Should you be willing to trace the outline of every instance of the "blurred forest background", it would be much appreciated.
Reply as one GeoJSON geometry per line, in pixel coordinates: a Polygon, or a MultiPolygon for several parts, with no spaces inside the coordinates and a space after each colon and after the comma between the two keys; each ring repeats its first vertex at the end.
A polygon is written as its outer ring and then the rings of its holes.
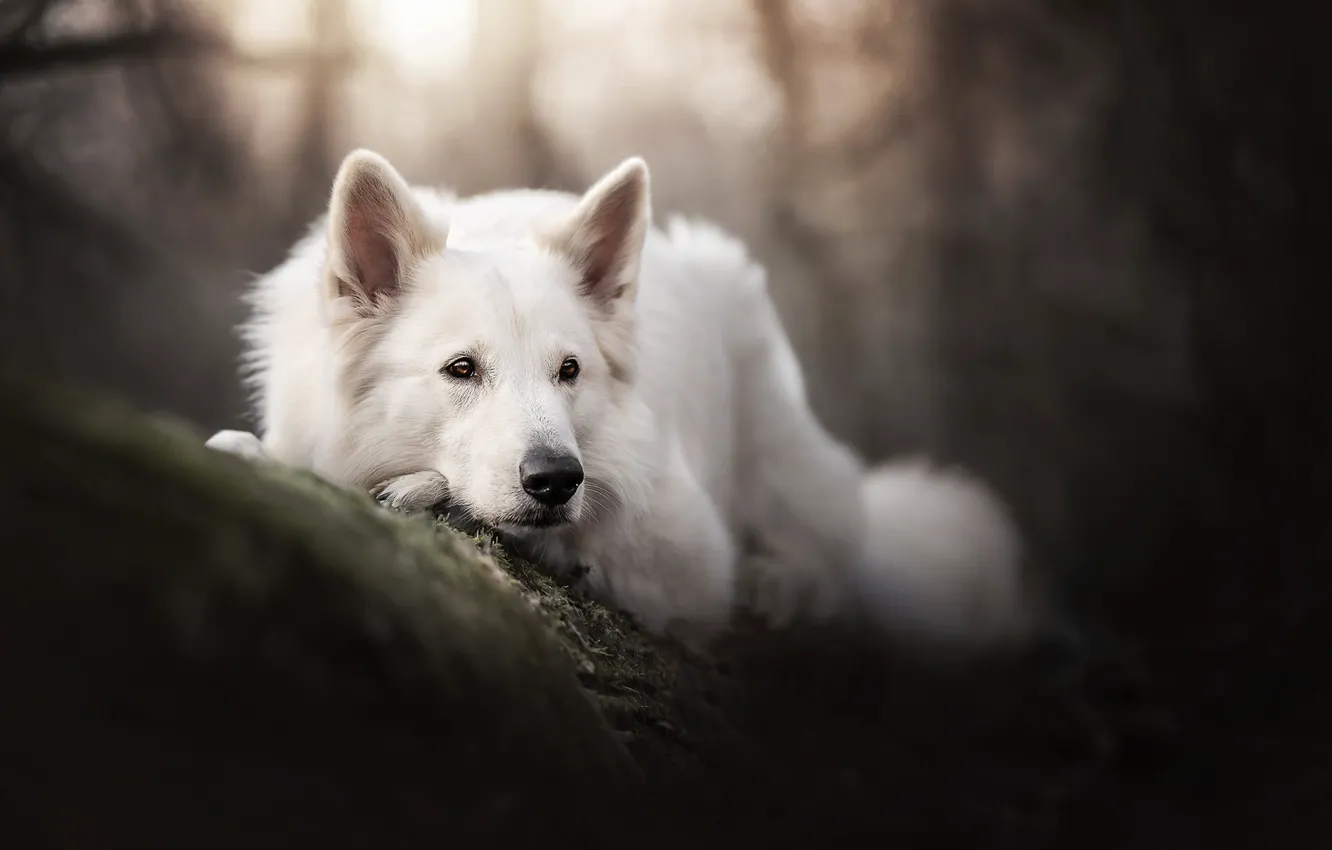
{"type": "Polygon", "coordinates": [[[1205,622],[1228,623],[1253,575],[1218,569],[1220,562],[1273,563],[1307,559],[1305,512],[1269,517],[1275,492],[1298,502],[1310,478],[1310,434],[1326,433],[1325,337],[1305,306],[1303,265],[1328,218],[1308,193],[1328,149],[1311,130],[1328,112],[1311,54],[1288,40],[1311,29],[1298,3],[1248,24],[1194,1],[1068,4],[1044,0],[214,0],[2,0],[0,7],[0,237],[4,360],[127,396],[143,408],[180,414],[208,430],[243,423],[244,404],[234,376],[239,293],[249,275],[270,269],[322,205],[342,154],[360,145],[385,153],[410,179],[471,192],[520,184],[579,190],[625,155],[642,154],[653,169],[655,212],[706,215],[745,238],[770,270],[773,290],[803,359],[815,408],[834,431],[871,457],[923,449],[979,469],[1015,504],[1038,562],[1075,577],[1163,574],[1206,578],[1131,597],[1133,615],[1177,623],[1178,605],[1215,610],[1205,622]]]}
{"type": "MultiPolygon", "coordinates": [[[[1263,824],[1327,824],[1330,610],[1326,442],[1329,346],[1320,294],[1327,281],[1329,67],[1310,3],[1266,4],[1252,15],[1196,0],[419,0],[0,0],[0,355],[9,366],[73,380],[194,421],[202,431],[245,423],[235,375],[237,296],[250,275],[270,269],[325,202],[332,173],[350,147],[377,148],[415,182],[448,184],[465,193],[519,184],[579,190],[627,154],[648,158],[657,216],[679,211],[709,217],[745,238],[770,270],[772,287],[803,360],[814,405],[827,424],[871,458],[920,449],[979,470],[1015,505],[1039,571],[1061,575],[1065,601],[1153,647],[1153,669],[1193,712],[1192,746],[1244,771],[1207,768],[1166,795],[1172,810],[1228,799],[1227,835],[1270,836],[1263,824]]],[[[1165,809],[1127,806],[1115,817],[1141,820],[1165,847],[1180,844],[1156,827],[1165,809]]]]}

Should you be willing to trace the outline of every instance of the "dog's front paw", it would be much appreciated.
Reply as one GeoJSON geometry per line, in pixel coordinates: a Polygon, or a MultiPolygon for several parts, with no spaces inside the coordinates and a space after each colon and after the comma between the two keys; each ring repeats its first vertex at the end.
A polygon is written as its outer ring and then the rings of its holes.
{"type": "Polygon", "coordinates": [[[428,510],[447,501],[449,495],[448,480],[437,471],[424,471],[399,476],[380,483],[371,488],[370,493],[381,505],[402,513],[414,513],[428,510]]]}
{"type": "Polygon", "coordinates": [[[786,628],[798,621],[821,622],[834,616],[841,601],[837,586],[825,576],[811,575],[807,571],[791,569],[788,565],[770,556],[754,554],[745,557],[740,570],[747,583],[747,607],[771,628],[778,629],[786,628]]]}
{"type": "Polygon", "coordinates": [[[253,460],[266,457],[262,443],[253,433],[234,430],[224,430],[218,432],[206,441],[205,446],[211,449],[253,460]]]}

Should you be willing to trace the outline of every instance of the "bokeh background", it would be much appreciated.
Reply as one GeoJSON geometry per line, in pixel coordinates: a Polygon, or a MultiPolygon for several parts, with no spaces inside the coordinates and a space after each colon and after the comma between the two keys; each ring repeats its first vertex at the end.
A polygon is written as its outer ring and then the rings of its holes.
{"type": "Polygon", "coordinates": [[[1031,544],[1033,567],[1075,601],[1087,576],[1102,604],[1142,574],[1179,580],[1129,597],[1132,615],[1176,623],[1181,603],[1230,619],[1254,578],[1220,563],[1286,563],[1305,533],[1303,512],[1276,513],[1271,494],[1301,498],[1327,381],[1316,377],[1326,343],[1306,302],[1303,264],[1321,218],[1303,195],[1322,155],[1308,130],[1327,109],[1309,58],[1287,40],[1308,28],[1294,7],[1246,23],[1196,2],[1064,4],[1047,0],[204,0],[5,0],[0,3],[0,256],[3,269],[0,354],[26,369],[71,379],[212,429],[247,424],[235,373],[238,294],[251,275],[270,269],[324,203],[337,162],[353,146],[378,149],[415,182],[448,184],[465,193],[515,185],[580,189],[627,154],[648,158],[657,213],[705,215],[742,236],[770,270],[773,290],[805,366],[814,407],[832,430],[871,458],[921,450],[978,469],[1013,504],[1031,544]]]}
{"type": "MultiPolygon", "coordinates": [[[[209,430],[248,424],[235,373],[239,295],[249,278],[272,267],[324,204],[337,163],[351,147],[377,148],[413,180],[473,192],[512,185],[581,189],[626,155],[644,155],[652,168],[656,213],[705,215],[746,239],[770,270],[771,286],[803,361],[814,406],[830,428],[870,458],[920,451],[976,469],[1012,504],[1029,544],[1032,568],[1073,624],[1071,656],[1144,672],[1167,747],[1098,731],[1089,746],[1114,775],[1086,788],[1069,847],[1304,847],[1331,833],[1328,780],[1332,755],[1332,539],[1325,512],[1332,481],[1323,446],[1332,430],[1326,302],[1332,57],[1314,3],[1221,4],[1200,0],[73,0],[0,0],[0,357],[5,367],[80,384],[209,430]]],[[[1141,704],[1092,676],[1071,684],[1137,718],[1141,704]]],[[[944,759],[976,782],[1023,785],[944,759]]],[[[1039,775],[1042,749],[1012,757],[1039,775]]]]}

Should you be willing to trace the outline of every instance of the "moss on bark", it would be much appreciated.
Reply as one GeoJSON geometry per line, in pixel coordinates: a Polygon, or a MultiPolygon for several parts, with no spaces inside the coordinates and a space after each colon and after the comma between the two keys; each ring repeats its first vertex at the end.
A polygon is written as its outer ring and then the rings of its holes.
{"type": "MultiPolygon", "coordinates": [[[[200,435],[87,396],[6,378],[0,384],[0,439],[9,451],[0,498],[0,686],[7,718],[0,728],[10,829],[30,846],[452,846],[710,847],[749,843],[852,846],[868,834],[918,847],[1055,845],[1070,835],[1089,847],[1127,805],[1144,806],[1133,766],[1148,752],[1160,801],[1173,799],[1189,773],[1188,718],[1161,696],[1159,658],[1155,686],[1117,653],[1011,660],[956,675],[903,663],[855,635],[826,630],[737,635],[709,659],[688,655],[491,546],[425,518],[405,519],[305,473],[249,463],[204,449],[200,435]]],[[[1198,652],[1189,661],[1199,669],[1226,669],[1226,656],[1198,652]]]]}
{"type": "MultiPolygon", "coordinates": [[[[5,569],[0,614],[7,692],[20,693],[5,748],[24,782],[14,797],[50,844],[87,844],[110,828],[118,841],[230,847],[262,835],[278,843],[355,840],[367,846],[432,834],[491,842],[558,834],[600,846],[619,846],[623,828],[650,832],[658,842],[698,841],[761,827],[789,837],[820,823],[844,822],[880,805],[884,789],[915,786],[913,809],[947,799],[952,824],[969,827],[984,806],[1031,807],[1008,791],[965,790],[929,760],[963,756],[980,733],[1031,703],[1022,687],[975,700],[976,690],[888,665],[849,636],[802,632],[766,639],[738,638],[706,660],[645,635],[624,618],[492,547],[425,518],[403,518],[298,470],[249,463],[204,449],[200,434],[89,397],[6,379],[0,437],[13,451],[3,497],[5,569]],[[740,788],[754,808],[733,805],[740,788]]],[[[919,821],[938,835],[940,820],[929,814],[919,821]]]]}
{"type": "Polygon", "coordinates": [[[652,845],[766,831],[777,837],[832,840],[893,794],[903,799],[887,820],[901,837],[965,837],[1001,809],[1025,836],[1089,758],[996,788],[962,781],[950,771],[1036,706],[1046,727],[1085,737],[1086,722],[1026,679],[957,681],[894,665],[850,636],[820,632],[736,638],[705,659],[641,633],[631,622],[481,541],[424,518],[404,518],[302,472],[244,461],[204,449],[200,434],[81,395],[6,379],[0,437],[12,450],[0,543],[9,554],[0,606],[7,689],[20,694],[6,749],[26,781],[14,796],[51,844],[88,844],[109,828],[119,841],[231,847],[260,835],[282,844],[354,840],[367,847],[433,835],[490,842],[559,837],[616,847],[628,828],[652,845]],[[750,806],[733,804],[741,788],[750,806]]]}
{"type": "Polygon", "coordinates": [[[428,804],[441,793],[455,795],[450,830],[501,835],[592,794],[612,794],[641,782],[641,773],[582,686],[564,638],[487,554],[457,533],[380,510],[371,500],[293,470],[254,466],[204,449],[197,436],[174,424],[152,423],[112,404],[5,380],[0,439],[11,450],[3,499],[4,590],[0,594],[4,665],[15,716],[6,748],[8,768],[30,778],[17,793],[32,813],[75,798],[81,808],[53,820],[64,839],[82,844],[131,803],[121,794],[155,792],[166,831],[188,822],[170,807],[197,810],[210,797],[249,801],[226,817],[204,817],[199,823],[245,835],[244,820],[286,810],[293,837],[309,827],[328,834],[373,827],[376,813],[396,821],[435,817],[428,804]],[[348,809],[344,792],[350,777],[360,809],[348,809]],[[197,795],[192,786],[205,778],[214,787],[197,795]]]}

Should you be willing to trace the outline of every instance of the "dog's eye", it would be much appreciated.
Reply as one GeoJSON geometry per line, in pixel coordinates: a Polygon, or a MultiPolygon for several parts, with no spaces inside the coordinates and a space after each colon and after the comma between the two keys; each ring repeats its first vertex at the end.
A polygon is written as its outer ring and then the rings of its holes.
{"type": "Polygon", "coordinates": [[[441,371],[448,376],[459,379],[471,379],[475,374],[475,366],[472,360],[464,357],[456,359],[445,366],[441,371]]]}
{"type": "Polygon", "coordinates": [[[562,364],[558,373],[560,381],[570,382],[576,379],[580,372],[580,367],[578,361],[574,358],[568,358],[562,364]]]}

